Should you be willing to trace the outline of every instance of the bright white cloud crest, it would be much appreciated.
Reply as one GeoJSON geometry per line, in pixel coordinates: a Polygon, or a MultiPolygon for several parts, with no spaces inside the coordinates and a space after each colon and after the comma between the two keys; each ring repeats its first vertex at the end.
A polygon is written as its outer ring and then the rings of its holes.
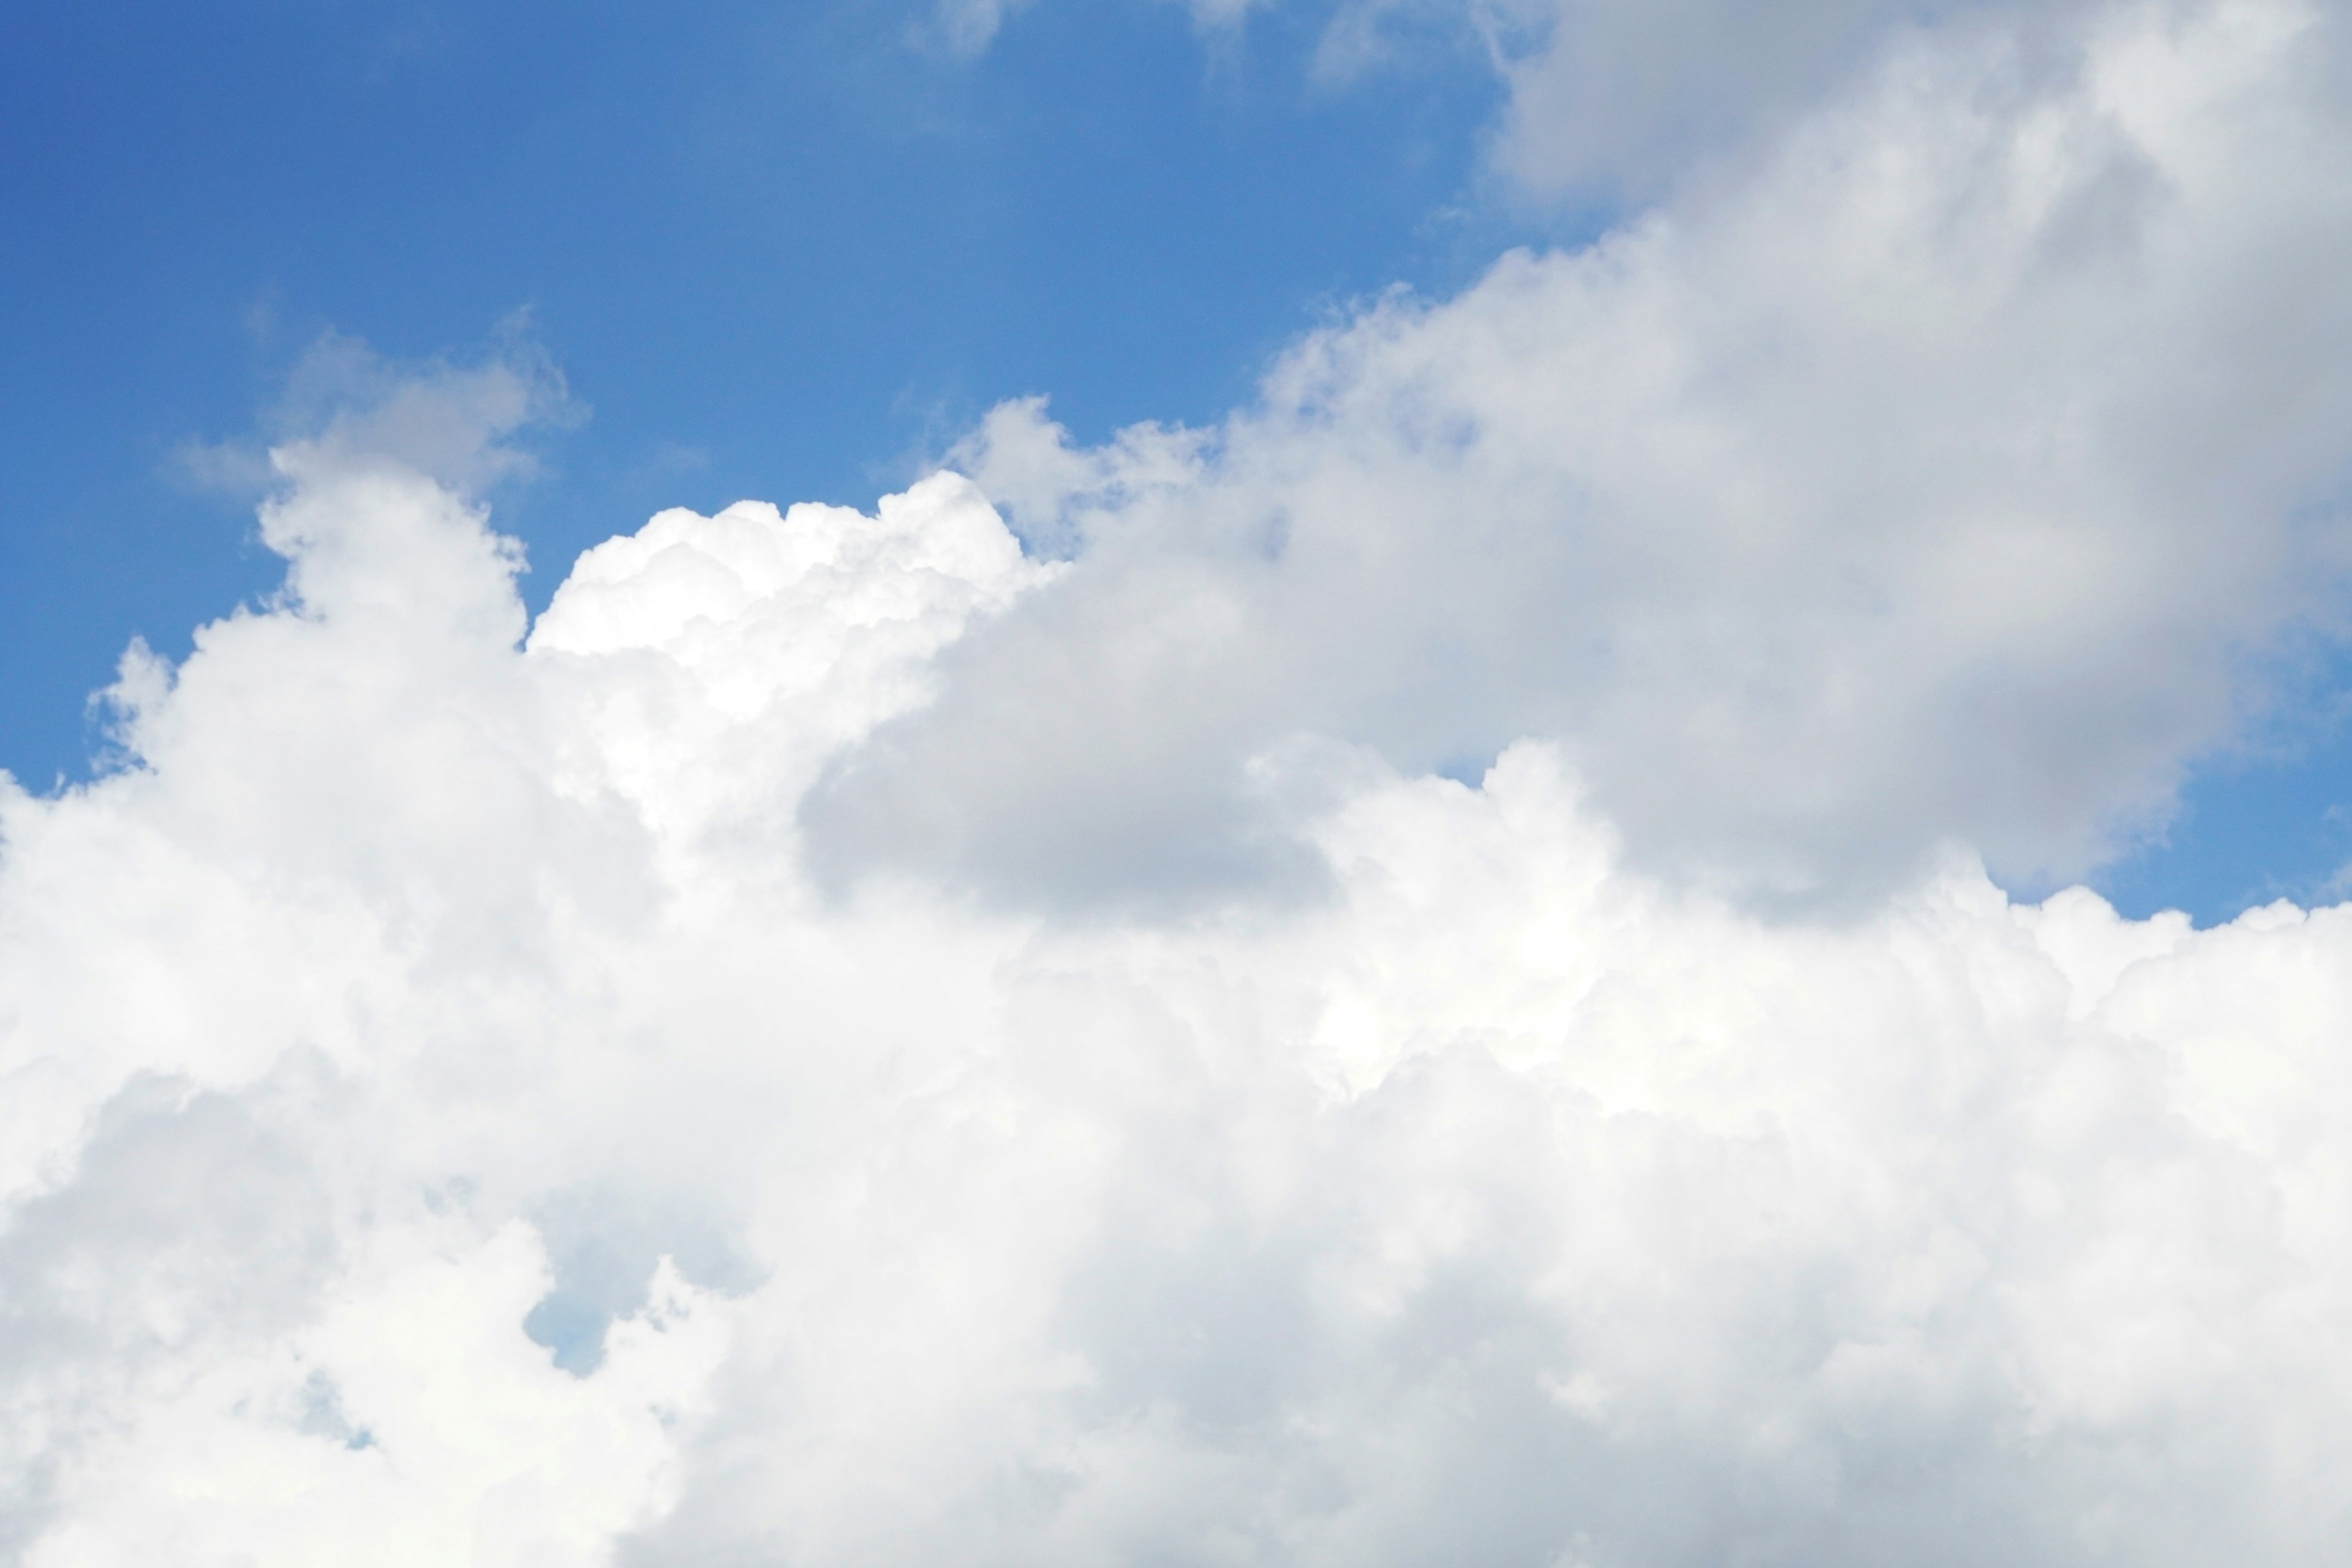
{"type": "Polygon", "coordinates": [[[2012,904],[1950,837],[2053,859],[2150,798],[2240,711],[2242,654],[2319,621],[2338,558],[2345,320],[2317,293],[2347,220],[2313,18],[2242,5],[2112,16],[2076,74],[2002,98],[1997,53],[1906,54],[1801,129],[1754,187],[1687,202],[1578,257],[1516,258],[1449,305],[1386,304],[1303,345],[1228,426],[1074,450],[1030,404],[1002,408],[965,450],[981,485],[941,472],[877,508],[673,511],[586,554],[532,627],[512,588],[518,556],[459,490],[349,437],[283,447],[262,537],[290,562],[281,601],[206,626],[177,669],[134,648],[114,696],[126,765],[87,787],[0,804],[0,1551],[26,1564],[1519,1563],[2319,1563],[2352,1526],[2352,912],[2271,907],[2217,931],[2121,920],[2087,892],[2012,904]],[[1833,922],[1756,913],[1757,885],[1863,887],[1833,922]],[[1425,768],[1501,748],[1475,786],[1425,768]],[[983,491],[1046,548],[1024,554],[983,491]]]}

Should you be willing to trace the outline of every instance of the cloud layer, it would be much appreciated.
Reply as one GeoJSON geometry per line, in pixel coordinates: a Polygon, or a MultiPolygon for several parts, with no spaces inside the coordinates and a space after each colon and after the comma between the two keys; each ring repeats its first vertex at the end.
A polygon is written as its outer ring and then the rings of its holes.
{"type": "Polygon", "coordinates": [[[1224,425],[1074,446],[1033,399],[1001,406],[940,471],[877,507],[670,511],[583,556],[534,625],[476,489],[514,468],[500,438],[561,391],[529,363],[390,380],[351,349],[372,399],[278,445],[260,536],[289,563],[282,595],[204,628],[176,668],[134,647],[111,693],[120,767],[51,797],[0,782],[0,1554],[37,1568],[118,1564],[2185,1564],[2332,1562],[2352,1521],[2352,908],[2129,922],[2084,890],[2013,902],[1983,868],[2066,869],[2162,809],[2179,769],[2252,712],[2298,642],[2336,627],[2351,326],[2333,279],[2352,221],[2332,15],[2244,2],[2101,11],[2053,54],[1997,19],[1904,36],[1728,176],[1573,254],[1513,255],[1455,300],[1383,300],[1301,342],[1224,425]]]}
{"type": "Polygon", "coordinates": [[[866,517],[817,507],[668,514],[583,558],[521,650],[511,551],[458,496],[402,466],[297,447],[264,533],[291,562],[285,601],[209,626],[176,671],[133,661],[117,695],[132,765],[80,791],[0,805],[0,1018],[5,1018],[5,1528],[26,1563],[1415,1563],[1459,1553],[1494,1563],[2317,1562],[2336,1549],[2352,1500],[2346,1031],[2352,1022],[2352,918],[2276,907],[2215,931],[2122,921],[2085,892],[2017,907],[1958,858],[1846,926],[1778,925],[1633,871],[1554,744],[1512,746],[1476,785],[1400,773],[1366,750],[1302,742],[1262,763],[1325,874],[1313,901],[1229,900],[1180,921],[1014,917],[919,883],[869,882],[839,900],[811,880],[793,805],[807,781],[936,689],[940,652],[1058,589],[965,480],[940,474],[866,517]]]}

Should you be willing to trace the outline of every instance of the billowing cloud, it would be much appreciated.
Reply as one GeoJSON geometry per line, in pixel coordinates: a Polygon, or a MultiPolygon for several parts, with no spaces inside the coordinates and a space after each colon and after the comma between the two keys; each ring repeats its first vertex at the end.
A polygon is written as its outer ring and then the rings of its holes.
{"type": "Polygon", "coordinates": [[[1262,786],[1321,871],[1315,898],[1227,897],[1177,919],[1018,916],[919,879],[820,885],[793,808],[813,779],[941,690],[942,659],[1076,580],[1025,555],[969,481],[940,474],[865,517],[820,506],[669,514],[584,556],[522,647],[512,551],[463,497],[401,463],[298,445],[263,533],[290,562],[283,601],[207,626],[177,669],[134,659],[118,693],[128,766],[79,789],[0,803],[0,970],[5,1536],[24,1563],[1420,1563],[1443,1554],[1530,1564],[2325,1561],[2352,1521],[2348,1066],[2352,920],[2279,906],[2218,931],[2123,921],[2086,892],[2015,906],[1959,857],[1845,924],[1774,923],[1633,870],[1559,745],[1514,744],[1475,784],[1399,772],[1370,750],[1302,739],[1259,760],[1262,786]]]}
{"type": "Polygon", "coordinates": [[[289,563],[282,594],[205,627],[176,667],[134,647],[110,696],[120,766],[51,796],[0,783],[0,1552],[32,1568],[127,1564],[1346,1564],[2323,1563],[2352,1524],[2352,910],[2258,909],[2222,929],[2125,920],[2085,890],[2015,902],[1983,868],[2080,860],[2260,700],[2263,657],[2333,626],[2340,584],[2347,318],[2330,286],[2348,218],[2327,17],[2242,2],[2105,14],[2063,70],[2020,74],[1994,32],[1901,52],[1782,137],[1752,182],[1690,195],[1578,255],[1513,256],[1454,301],[1385,300],[1300,344],[1231,421],[1074,446],[1031,400],[1000,407],[943,470],[877,506],[670,511],[583,556],[534,624],[478,489],[513,469],[506,436],[561,392],[534,363],[353,378],[275,447],[260,537],[289,563]]]}
{"type": "Polygon", "coordinates": [[[1474,767],[1521,735],[1559,737],[1639,858],[1754,893],[1839,899],[1909,876],[1943,842],[1974,845],[2011,879],[2075,875],[2164,816],[2182,766],[2264,701],[2273,659],[2340,626],[2352,328],[2331,262],[2352,244],[2335,21],[2288,4],[2117,11],[2061,70],[2021,78],[2011,37],[1904,52],[1782,140],[1757,178],[1683,199],[1577,253],[1514,254],[1454,300],[1391,300],[1304,342],[1274,368],[1259,403],[1207,431],[1135,429],[1102,449],[1072,450],[1033,403],[1001,407],[957,458],[1035,539],[1080,556],[1069,578],[958,650],[940,703],[887,731],[813,807],[819,837],[845,860],[920,860],[1035,898],[1122,890],[1142,877],[1252,875],[1277,835],[1245,762],[1298,729],[1368,743],[1407,769],[1474,767]]]}

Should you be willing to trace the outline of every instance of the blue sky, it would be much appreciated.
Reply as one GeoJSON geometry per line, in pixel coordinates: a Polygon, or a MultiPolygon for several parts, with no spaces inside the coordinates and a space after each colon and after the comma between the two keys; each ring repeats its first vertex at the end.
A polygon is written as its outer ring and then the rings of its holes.
{"type": "MultiPolygon", "coordinates": [[[[1512,244],[1577,245],[1604,227],[1606,203],[1515,196],[1483,161],[1503,93],[1468,30],[1430,23],[1401,58],[1349,82],[1320,79],[1311,67],[1327,8],[1276,7],[1214,27],[1171,3],[1048,4],[1015,13],[978,55],[949,49],[926,9],[882,3],[583,6],[552,26],[545,7],[270,4],[87,6],[29,0],[0,19],[0,298],[8,346],[0,499],[0,763],[32,784],[84,775],[94,735],[84,704],[133,633],[176,655],[193,626],[274,584],[280,564],[254,542],[249,497],[206,492],[179,458],[190,444],[244,437],[323,332],[360,337],[394,363],[472,354],[517,321],[562,370],[586,422],[538,437],[542,476],[498,495],[499,523],[529,542],[537,605],[577,551],[670,504],[710,510],[743,496],[863,504],[899,485],[1001,398],[1040,393],[1081,443],[1141,419],[1205,423],[1244,403],[1273,355],[1305,329],[1395,282],[1444,299],[1512,244]]],[[[2209,921],[2274,896],[2315,897],[2352,850],[2338,808],[2352,743],[2332,716],[2330,666],[2265,724],[2253,748],[2201,765],[2164,835],[2094,879],[2130,912],[2179,904],[2209,921]]]]}

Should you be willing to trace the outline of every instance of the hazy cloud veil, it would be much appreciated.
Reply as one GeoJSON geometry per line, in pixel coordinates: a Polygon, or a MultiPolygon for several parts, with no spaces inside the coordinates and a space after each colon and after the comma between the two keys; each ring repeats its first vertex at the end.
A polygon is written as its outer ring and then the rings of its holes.
{"type": "MultiPolygon", "coordinates": [[[[2086,891],[2013,904],[1982,869],[2069,874],[2162,814],[2182,765],[2259,708],[2280,658],[2340,628],[2352,384],[2352,201],[2337,14],[2279,0],[2181,1],[2011,16],[1835,7],[1736,128],[1580,142],[1561,160],[1676,158],[1669,194],[1586,251],[1508,257],[1457,299],[1382,300],[1298,343],[1226,422],[1074,447],[1034,399],[1000,406],[939,471],[876,508],[670,511],[583,556],[534,626],[478,488],[514,468],[502,438],[561,395],[529,362],[383,384],[277,447],[261,537],[289,563],[281,595],[208,626],[176,668],[134,647],[110,695],[121,765],[84,788],[0,795],[0,1554],[37,1568],[93,1564],[1321,1564],[2325,1563],[2341,1556],[2352,1494],[2352,910],[2269,907],[2217,931],[2123,920],[2086,891]]],[[[1522,48],[1498,168],[1549,122],[1522,48]]],[[[1553,51],[1632,24],[1596,5],[1540,31],[1553,51]]]]}

